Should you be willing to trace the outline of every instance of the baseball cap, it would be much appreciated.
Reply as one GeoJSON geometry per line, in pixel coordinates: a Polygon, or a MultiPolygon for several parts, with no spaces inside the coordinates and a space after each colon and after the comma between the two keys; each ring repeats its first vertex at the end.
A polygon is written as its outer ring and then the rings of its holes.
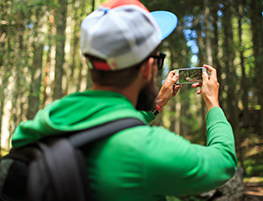
{"type": "Polygon", "coordinates": [[[112,0],[103,4],[96,10],[87,16],[81,23],[81,31],[80,42],[82,54],[87,54],[107,61],[105,62],[98,62],[94,63],[89,67],[101,70],[111,70],[111,71],[124,69],[138,64],[148,57],[151,52],[160,44],[162,40],[172,33],[177,24],[177,17],[173,13],[166,11],[155,11],[151,13],[139,0],[112,0]]]}

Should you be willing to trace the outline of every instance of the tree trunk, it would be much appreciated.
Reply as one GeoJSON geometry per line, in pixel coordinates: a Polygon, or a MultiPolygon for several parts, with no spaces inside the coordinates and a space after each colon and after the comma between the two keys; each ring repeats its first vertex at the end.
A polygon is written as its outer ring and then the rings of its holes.
{"type": "Polygon", "coordinates": [[[55,74],[53,99],[55,100],[61,98],[64,94],[62,90],[62,78],[64,73],[63,68],[63,67],[65,60],[65,31],[66,27],[67,7],[68,1],[66,0],[59,0],[58,2],[60,6],[60,7],[56,9],[55,14],[55,22],[57,31],[56,38],[57,36],[56,51],[56,55],[55,74]]]}
{"type": "Polygon", "coordinates": [[[27,115],[27,119],[33,119],[35,115],[39,109],[39,104],[40,106],[39,99],[41,82],[42,74],[42,62],[44,43],[44,39],[45,37],[42,32],[44,31],[43,28],[46,23],[47,18],[46,17],[43,12],[40,12],[38,10],[36,15],[38,20],[37,24],[37,28],[33,43],[34,55],[31,73],[31,79],[29,100],[29,105],[27,115]]]}
{"type": "Polygon", "coordinates": [[[206,49],[206,61],[208,65],[212,65],[212,57],[211,44],[211,40],[210,27],[209,18],[210,10],[208,0],[205,0],[205,29],[205,33],[206,49]]]}
{"type": "MultiPolygon", "coordinates": [[[[81,62],[80,61],[76,59],[78,58],[76,56],[78,52],[79,45],[78,44],[79,40],[79,36],[77,31],[78,30],[74,29],[73,40],[73,45],[71,53],[72,57],[72,65],[71,63],[68,75],[67,89],[68,93],[71,93],[76,91],[76,85],[74,77],[74,71],[76,67],[77,62],[81,62]],[[74,91],[73,89],[74,87],[74,91]]],[[[78,21],[76,21],[76,16],[74,17],[75,21],[75,24],[78,24],[78,21]]]]}
{"type": "MultiPolygon", "coordinates": [[[[206,51],[206,57],[205,62],[210,65],[213,66],[212,59],[211,35],[210,26],[209,17],[210,19],[210,14],[209,1],[207,0],[205,0],[205,31],[206,51]]],[[[206,145],[207,138],[206,133],[206,113],[207,112],[205,103],[203,99],[202,100],[202,113],[201,111],[202,117],[202,128],[204,137],[204,141],[206,145]]]]}
{"type": "MultiPolygon", "coordinates": [[[[223,72],[222,67],[219,61],[220,61],[219,46],[219,40],[218,23],[218,13],[217,15],[218,9],[216,9],[218,8],[214,9],[212,13],[213,19],[212,24],[214,28],[213,35],[214,35],[214,39],[212,40],[213,54],[214,52],[213,60],[213,64],[214,66],[217,70],[217,74],[218,82],[220,83],[219,92],[219,103],[223,110],[224,108],[222,92],[223,94],[223,85],[224,87],[223,81],[221,77],[221,76],[223,72]]],[[[216,8],[218,6],[217,4],[216,8]]]]}
{"type": "MultiPolygon", "coordinates": [[[[204,57],[203,53],[204,43],[203,39],[201,35],[201,26],[198,26],[197,31],[197,42],[199,49],[198,55],[199,61],[199,66],[203,66],[204,62],[204,57]]],[[[202,126],[202,133],[205,145],[206,143],[207,138],[206,133],[206,108],[204,100],[201,97],[201,106],[202,104],[201,110],[202,126]]]]}
{"type": "MultiPolygon", "coordinates": [[[[181,111],[181,103],[180,99],[182,91],[182,89],[181,89],[174,99],[170,100],[170,102],[169,104],[171,108],[170,109],[169,117],[171,120],[170,126],[170,130],[175,132],[175,133],[179,135],[180,133],[180,124],[181,115],[180,117],[181,111]]],[[[177,54],[175,49],[177,45],[172,42],[174,41],[170,41],[169,43],[175,45],[171,48],[169,49],[170,53],[170,70],[174,70],[175,66],[180,66],[179,58],[178,60],[177,55],[177,54]]]]}
{"type": "MultiPolygon", "coordinates": [[[[11,83],[14,85],[12,95],[13,93],[13,96],[11,100],[12,102],[12,109],[10,113],[9,126],[9,133],[12,134],[18,124],[19,116],[19,111],[20,107],[19,102],[20,101],[19,96],[21,95],[21,91],[23,91],[22,86],[21,80],[23,73],[23,71],[21,67],[23,66],[23,52],[24,54],[23,45],[23,39],[24,31],[23,27],[25,27],[19,22],[25,19],[21,18],[16,20],[17,24],[15,26],[16,31],[15,34],[15,44],[13,49],[14,51],[14,55],[13,60],[11,66],[13,66],[14,71],[13,72],[14,82],[11,83]]],[[[17,15],[21,17],[23,15],[17,15]]]]}
{"type": "Polygon", "coordinates": [[[51,84],[51,77],[50,75],[53,64],[52,63],[52,50],[54,45],[51,41],[52,34],[53,35],[55,35],[54,27],[54,10],[50,10],[50,13],[48,23],[47,31],[49,35],[47,45],[48,47],[45,65],[45,69],[44,73],[45,73],[44,77],[44,81],[43,100],[43,107],[49,103],[52,101],[48,99],[52,99],[51,84]]]}
{"type": "Polygon", "coordinates": [[[257,85],[257,92],[259,103],[261,107],[261,113],[260,111],[261,116],[261,120],[260,124],[262,129],[261,132],[263,135],[263,85],[263,81],[262,76],[263,78],[263,72],[262,68],[263,64],[263,60],[262,56],[263,52],[262,42],[263,44],[262,27],[262,12],[261,7],[262,7],[259,0],[250,0],[250,16],[252,33],[253,49],[254,56],[255,60],[254,64],[255,68],[255,72],[257,85]]]}
{"type": "Polygon", "coordinates": [[[95,0],[92,0],[92,11],[96,10],[95,9],[95,0]]]}
{"type": "MultiPolygon", "coordinates": [[[[11,37],[9,37],[7,38],[5,58],[4,73],[2,79],[3,80],[2,85],[2,89],[6,89],[7,87],[7,83],[8,77],[7,79],[7,74],[9,63],[10,56],[11,44],[11,37]]],[[[2,127],[4,112],[4,106],[5,102],[6,92],[5,90],[2,90],[1,98],[0,113],[0,151],[1,153],[2,132],[2,127]]],[[[11,31],[11,22],[8,26],[7,36],[8,35],[10,35],[11,31]]],[[[1,154],[0,156],[1,158],[1,154]]]]}
{"type": "Polygon", "coordinates": [[[234,130],[238,130],[238,110],[236,93],[237,77],[236,75],[233,61],[234,61],[233,41],[233,37],[232,16],[232,6],[228,3],[226,3],[223,10],[224,14],[222,28],[223,26],[224,38],[224,56],[225,70],[227,82],[225,87],[227,90],[227,112],[229,119],[229,120],[232,125],[234,130]]]}
{"type": "MultiPolygon", "coordinates": [[[[240,0],[239,3],[237,10],[238,16],[238,29],[239,45],[240,63],[242,72],[241,87],[242,97],[243,109],[242,126],[244,127],[248,127],[249,125],[248,121],[249,122],[248,103],[248,88],[247,79],[245,71],[244,47],[242,39],[242,24],[243,10],[242,1],[240,0]]],[[[239,158],[238,156],[242,168],[244,168],[243,150],[241,144],[243,141],[243,136],[241,132],[240,133],[239,141],[238,145],[239,145],[237,148],[239,156],[239,158]]]]}
{"type": "Polygon", "coordinates": [[[247,127],[248,127],[249,118],[248,109],[248,90],[247,77],[245,71],[245,66],[244,51],[244,47],[242,39],[242,25],[243,9],[241,1],[238,7],[238,26],[239,44],[240,63],[242,71],[242,73],[241,87],[242,93],[243,110],[243,116],[242,121],[244,125],[242,126],[247,127]]]}
{"type": "Polygon", "coordinates": [[[224,86],[227,91],[227,116],[229,121],[232,126],[234,133],[236,141],[237,147],[241,146],[240,134],[239,123],[239,117],[237,97],[236,86],[238,85],[237,80],[237,78],[234,66],[234,56],[235,58],[234,51],[233,33],[232,20],[232,7],[231,2],[226,1],[223,11],[224,15],[222,22],[223,31],[224,39],[224,46],[223,50],[225,67],[226,81],[226,85],[224,86]]]}

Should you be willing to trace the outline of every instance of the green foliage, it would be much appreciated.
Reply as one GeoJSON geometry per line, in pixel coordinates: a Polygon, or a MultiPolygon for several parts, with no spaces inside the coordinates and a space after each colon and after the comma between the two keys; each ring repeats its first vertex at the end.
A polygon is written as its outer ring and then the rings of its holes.
{"type": "Polygon", "coordinates": [[[252,159],[248,159],[244,161],[244,167],[246,172],[246,176],[250,177],[254,176],[258,176],[262,177],[263,175],[263,171],[262,173],[263,167],[263,163],[262,165],[263,160],[252,159]]]}
{"type": "Polygon", "coordinates": [[[262,177],[263,175],[263,140],[262,135],[258,134],[258,129],[260,129],[261,128],[256,126],[253,128],[247,129],[245,128],[241,129],[241,133],[239,137],[242,141],[241,147],[242,149],[242,153],[238,153],[239,158],[243,158],[243,163],[242,165],[239,161],[239,164],[244,166],[243,167],[245,172],[245,176],[249,177],[254,176],[258,176],[262,177]]]}
{"type": "Polygon", "coordinates": [[[28,12],[31,9],[38,9],[44,6],[50,7],[53,8],[57,7],[61,7],[61,5],[56,2],[52,0],[44,0],[46,1],[40,0],[15,0],[15,8],[23,7],[27,6],[26,9],[28,12]]]}

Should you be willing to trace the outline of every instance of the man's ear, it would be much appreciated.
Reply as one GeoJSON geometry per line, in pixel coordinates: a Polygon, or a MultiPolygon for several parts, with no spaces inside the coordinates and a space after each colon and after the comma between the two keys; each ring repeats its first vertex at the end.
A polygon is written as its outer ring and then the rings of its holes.
{"type": "Polygon", "coordinates": [[[141,70],[141,74],[142,72],[143,77],[147,82],[151,80],[153,75],[152,72],[153,69],[152,69],[154,66],[154,58],[150,58],[146,60],[142,65],[141,70]]]}

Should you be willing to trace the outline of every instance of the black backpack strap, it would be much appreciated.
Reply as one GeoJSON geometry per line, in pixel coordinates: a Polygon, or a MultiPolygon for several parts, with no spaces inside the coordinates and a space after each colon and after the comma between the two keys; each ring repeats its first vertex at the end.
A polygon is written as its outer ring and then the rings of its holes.
{"type": "Polygon", "coordinates": [[[122,130],[137,126],[144,125],[146,124],[142,121],[138,119],[129,117],[130,118],[123,118],[108,122],[104,124],[93,127],[87,130],[82,131],[70,136],[69,138],[73,145],[76,147],[80,148],[91,142],[93,142],[97,140],[114,134],[122,130]]]}

